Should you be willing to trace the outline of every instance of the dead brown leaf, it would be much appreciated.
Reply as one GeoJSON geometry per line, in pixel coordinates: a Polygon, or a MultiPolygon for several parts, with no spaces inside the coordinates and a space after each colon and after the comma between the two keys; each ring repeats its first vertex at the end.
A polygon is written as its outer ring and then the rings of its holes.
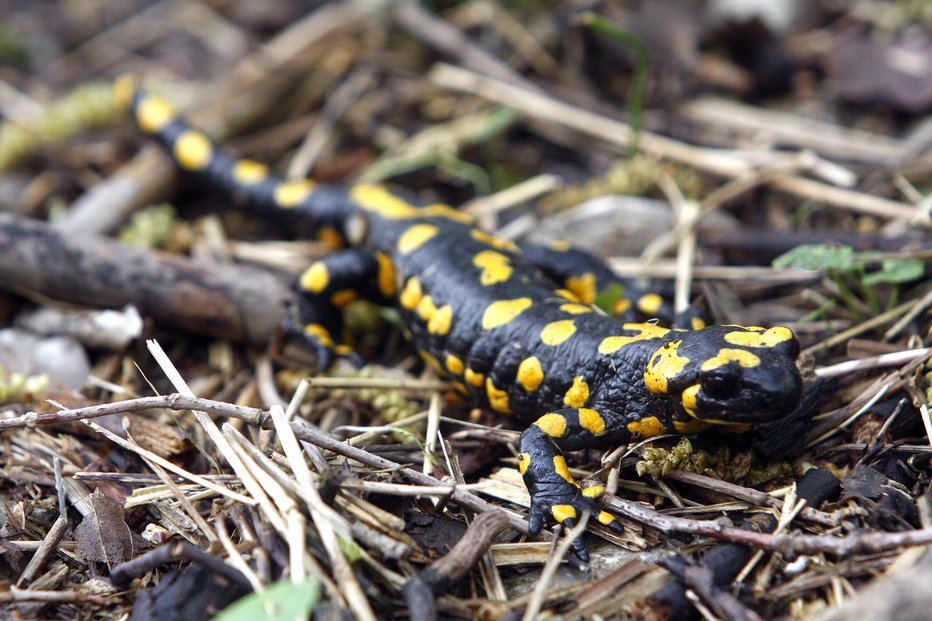
{"type": "Polygon", "coordinates": [[[75,551],[77,555],[89,561],[104,562],[111,568],[117,564],[133,558],[144,542],[137,534],[132,531],[124,519],[122,506],[103,493],[97,488],[90,496],[92,508],[75,531],[77,543],[75,551]]]}

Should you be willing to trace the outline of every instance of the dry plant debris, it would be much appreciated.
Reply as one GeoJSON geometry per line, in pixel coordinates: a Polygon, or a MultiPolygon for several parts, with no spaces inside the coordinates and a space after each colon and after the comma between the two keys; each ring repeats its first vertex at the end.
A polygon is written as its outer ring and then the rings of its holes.
{"type": "Polygon", "coordinates": [[[567,619],[922,619],[929,609],[932,427],[932,124],[932,18],[925,2],[785,3],[781,14],[720,13],[723,3],[349,0],[337,2],[0,2],[0,87],[0,563],[0,619],[212,619],[303,618],[541,618],[549,612],[567,619]],[[304,351],[270,346],[294,275],[328,250],[321,243],[291,239],[287,225],[233,210],[185,181],[114,112],[105,85],[124,72],[138,74],[226,144],[292,175],[329,181],[386,180],[467,209],[502,237],[544,239],[556,235],[602,252],[623,275],[652,278],[681,304],[698,295],[720,323],[790,325],[805,343],[806,415],[736,436],[657,437],[598,456],[592,450],[573,454],[571,473],[607,484],[602,506],[625,523],[623,535],[584,521],[567,535],[527,541],[527,494],[516,471],[516,423],[460,401],[407,350],[392,313],[362,307],[351,319],[370,368],[314,375],[304,351]],[[593,561],[582,569],[568,552],[574,537],[586,537],[593,561]],[[624,34],[592,27],[594,14],[624,34]]]}

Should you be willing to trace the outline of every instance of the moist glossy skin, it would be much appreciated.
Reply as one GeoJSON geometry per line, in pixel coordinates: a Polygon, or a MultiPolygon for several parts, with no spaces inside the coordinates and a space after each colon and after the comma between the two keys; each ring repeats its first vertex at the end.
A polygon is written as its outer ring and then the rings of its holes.
{"type": "MultiPolygon", "coordinates": [[[[772,421],[790,413],[800,403],[801,383],[795,364],[800,345],[787,328],[714,326],[692,331],[666,329],[609,316],[592,306],[597,292],[620,283],[603,264],[585,252],[560,245],[519,247],[475,228],[470,217],[447,206],[414,201],[380,185],[326,186],[307,181],[282,181],[257,162],[222,155],[205,135],[185,125],[167,102],[140,94],[130,81],[120,81],[115,94],[131,110],[140,129],[162,141],[182,169],[204,175],[254,209],[292,213],[297,226],[307,226],[319,236],[350,245],[312,265],[301,275],[295,329],[318,353],[321,367],[351,351],[338,341],[342,330],[340,308],[360,296],[400,308],[410,337],[427,364],[454,381],[458,391],[474,395],[493,410],[534,421],[521,436],[519,466],[532,497],[531,532],[538,532],[546,515],[558,521],[574,520],[580,512],[592,512],[601,523],[620,529],[613,517],[594,503],[602,488],[582,489],[571,477],[561,452],[672,432],[694,433],[711,424],[741,425],[772,421]]],[[[618,299],[613,310],[625,318],[637,309],[648,314],[664,314],[659,296],[637,292],[633,299],[618,299]]]]}

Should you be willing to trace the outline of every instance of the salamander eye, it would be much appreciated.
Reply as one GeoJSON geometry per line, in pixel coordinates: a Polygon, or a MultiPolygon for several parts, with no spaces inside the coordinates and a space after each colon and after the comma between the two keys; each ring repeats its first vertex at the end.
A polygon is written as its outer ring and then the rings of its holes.
{"type": "Polygon", "coordinates": [[[740,381],[740,370],[738,364],[730,363],[706,372],[702,374],[700,381],[702,388],[706,395],[711,398],[720,400],[729,398],[738,392],[740,381]]]}

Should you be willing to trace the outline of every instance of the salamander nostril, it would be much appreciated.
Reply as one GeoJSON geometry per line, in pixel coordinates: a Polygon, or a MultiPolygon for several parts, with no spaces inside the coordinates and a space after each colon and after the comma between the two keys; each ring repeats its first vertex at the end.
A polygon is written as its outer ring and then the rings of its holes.
{"type": "Polygon", "coordinates": [[[700,377],[700,382],[703,390],[708,397],[719,400],[726,399],[734,395],[739,387],[739,379],[740,371],[736,364],[728,364],[706,372],[700,377]]]}

